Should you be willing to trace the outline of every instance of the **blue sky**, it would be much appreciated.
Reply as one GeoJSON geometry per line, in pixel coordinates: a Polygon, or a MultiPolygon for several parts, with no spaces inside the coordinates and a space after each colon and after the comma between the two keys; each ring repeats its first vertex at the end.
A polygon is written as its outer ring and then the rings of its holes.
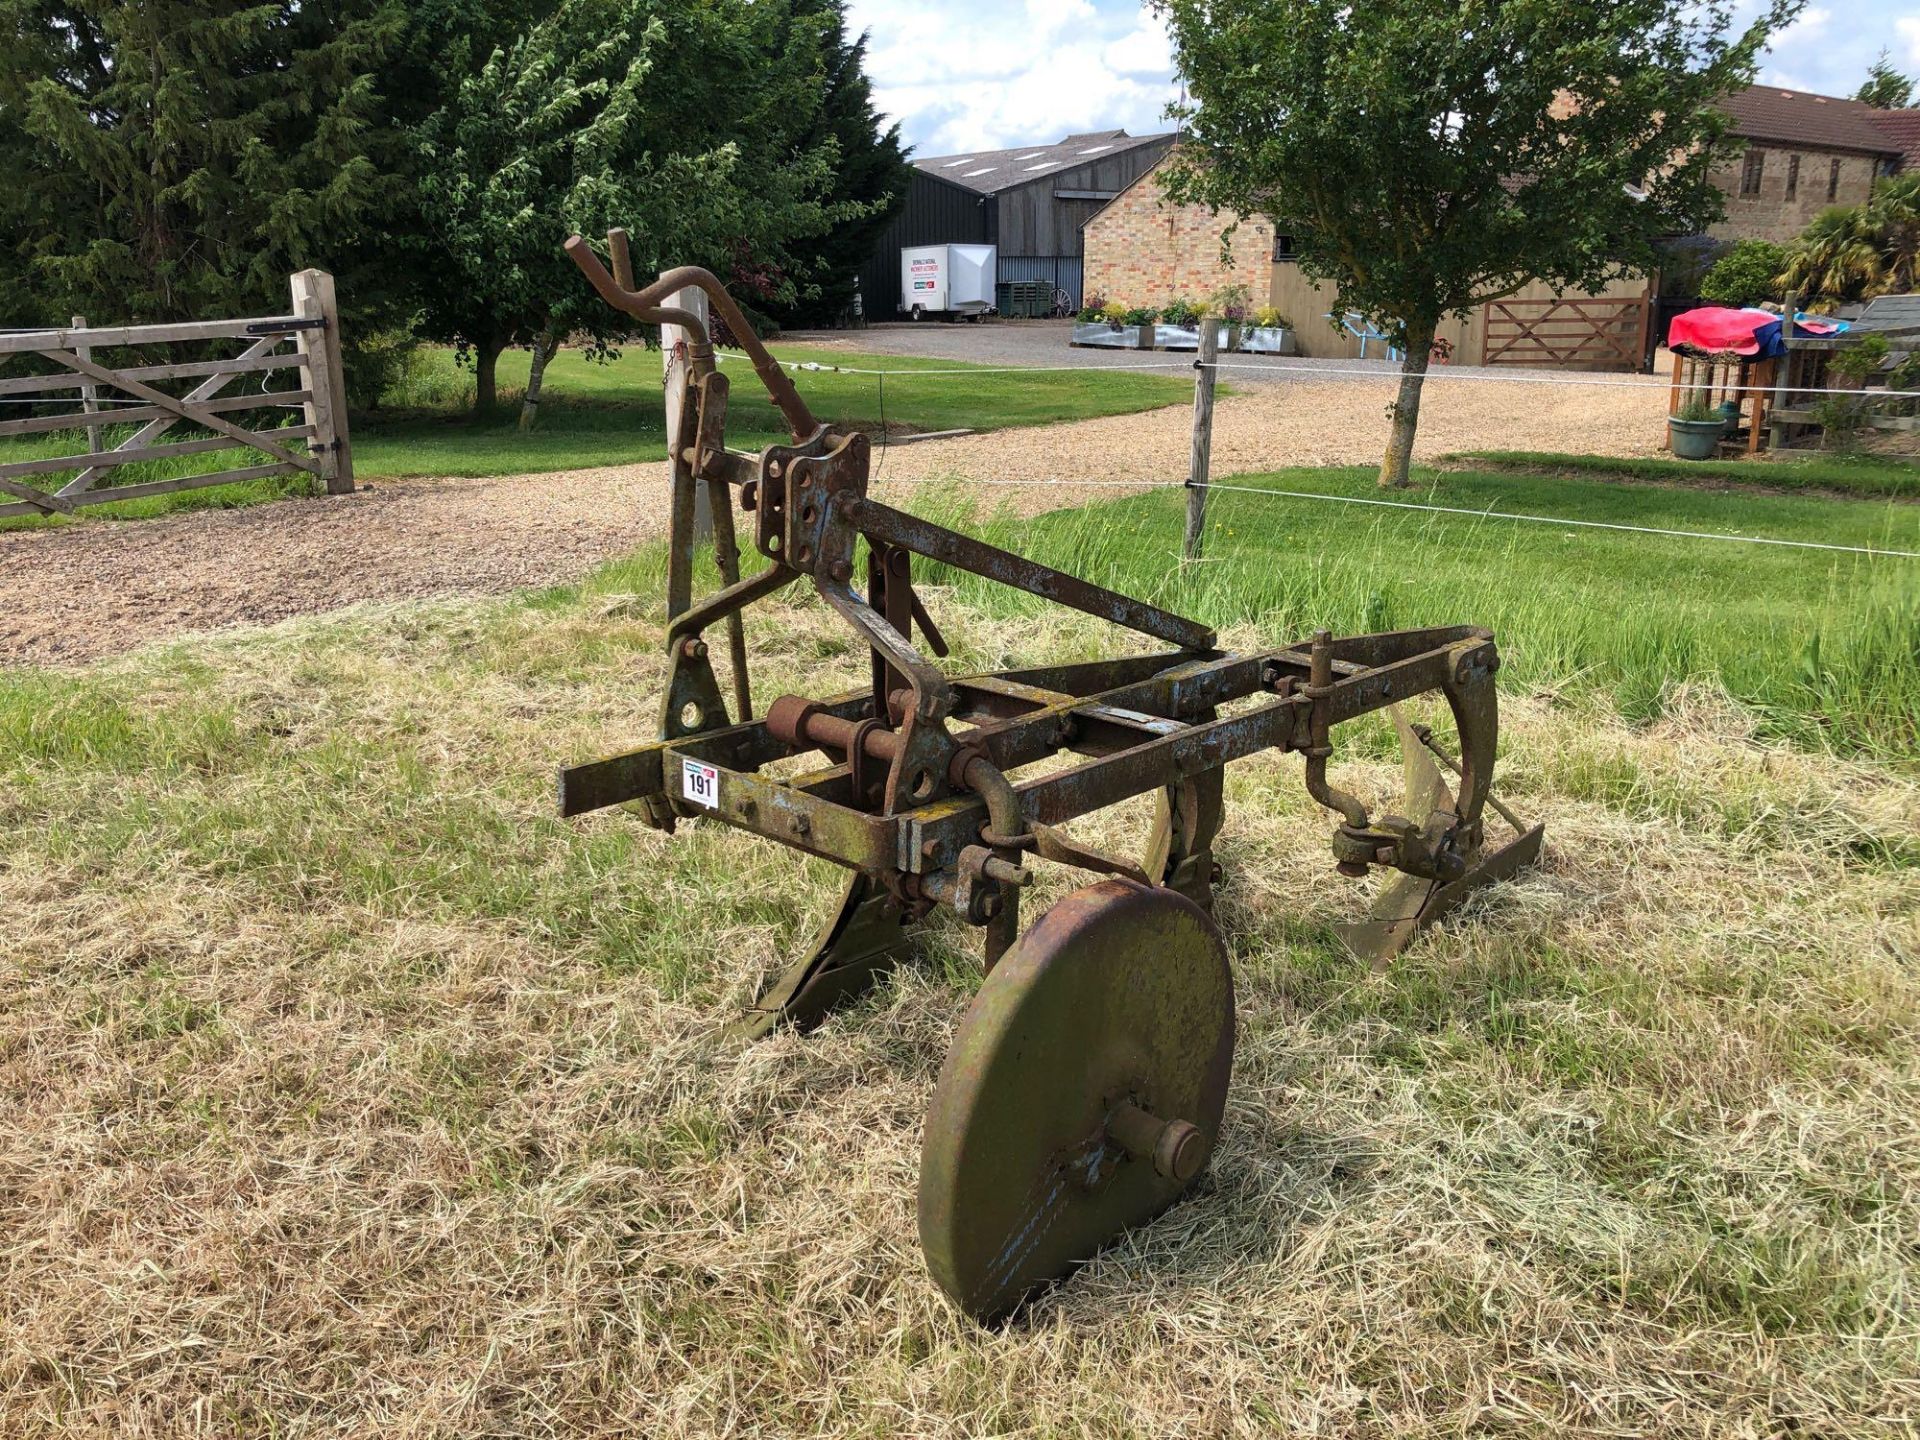
{"type": "MultiPolygon", "coordinates": [[[[1057,139],[1068,133],[1120,127],[1138,135],[1167,129],[1162,110],[1178,95],[1170,47],[1158,20],[1133,0],[851,0],[851,21],[870,32],[870,68],[880,108],[899,121],[907,141],[923,156],[1024,145],[1057,139]]],[[[1882,46],[1907,73],[1920,74],[1920,0],[1828,0],[1809,5],[1790,31],[1778,37],[1762,68],[1763,82],[1828,94],[1851,95],[1882,46]]],[[[1760,0],[1743,0],[1749,15],[1760,0]]]]}

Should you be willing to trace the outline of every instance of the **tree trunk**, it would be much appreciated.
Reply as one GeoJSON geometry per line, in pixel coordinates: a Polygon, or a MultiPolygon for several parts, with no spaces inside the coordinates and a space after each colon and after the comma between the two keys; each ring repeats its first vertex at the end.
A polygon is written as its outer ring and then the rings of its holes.
{"type": "Polygon", "coordinates": [[[532,351],[529,377],[518,422],[519,432],[525,433],[531,430],[536,420],[545,368],[557,348],[557,339],[544,327],[536,336],[532,351]]]}
{"type": "Polygon", "coordinates": [[[1409,487],[1411,456],[1417,429],[1425,376],[1428,370],[1437,321],[1408,321],[1405,356],[1402,363],[1399,397],[1390,408],[1392,426],[1378,481],[1381,488],[1400,489],[1409,487]]]}
{"type": "Polygon", "coordinates": [[[489,342],[475,347],[476,395],[474,413],[476,419],[484,419],[496,409],[498,404],[497,377],[498,359],[505,347],[502,343],[489,342]]]}

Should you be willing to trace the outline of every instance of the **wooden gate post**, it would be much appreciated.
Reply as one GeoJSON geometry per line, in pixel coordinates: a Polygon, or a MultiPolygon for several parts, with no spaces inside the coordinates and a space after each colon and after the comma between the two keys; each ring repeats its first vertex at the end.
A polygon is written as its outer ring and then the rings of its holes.
{"type": "Polygon", "coordinates": [[[311,395],[304,405],[305,421],[315,432],[307,443],[321,467],[319,472],[329,494],[351,494],[355,487],[347,420],[338,310],[333,276],[326,272],[308,268],[291,276],[292,311],[298,318],[322,321],[319,327],[296,331],[296,343],[303,360],[305,387],[311,395]]]}
{"type": "MultiPolygon", "coordinates": [[[[98,414],[99,409],[97,385],[90,379],[80,386],[84,412],[90,415],[98,414]]],[[[102,430],[98,424],[89,424],[87,428],[89,452],[98,454],[102,449],[102,430]]],[[[83,344],[76,344],[73,351],[81,361],[90,361],[92,357],[91,347],[83,344]]],[[[83,315],[72,315],[70,324],[74,331],[84,331],[88,325],[83,315]]]]}
{"type": "Polygon", "coordinates": [[[1184,560],[1198,560],[1202,557],[1214,402],[1219,324],[1212,316],[1202,315],[1200,325],[1200,336],[1197,360],[1189,477],[1187,481],[1187,510],[1183,554],[1184,560]]]}
{"type": "MultiPolygon", "coordinates": [[[[664,369],[666,437],[671,473],[677,485],[683,479],[695,492],[691,540],[697,544],[710,538],[713,528],[712,502],[706,486],[697,483],[680,455],[693,436],[680,434],[690,376],[683,345],[688,335],[680,326],[662,325],[660,336],[664,369]]],[[[689,312],[705,325],[710,325],[707,294],[697,287],[688,287],[670,295],[665,306],[689,312]]]]}

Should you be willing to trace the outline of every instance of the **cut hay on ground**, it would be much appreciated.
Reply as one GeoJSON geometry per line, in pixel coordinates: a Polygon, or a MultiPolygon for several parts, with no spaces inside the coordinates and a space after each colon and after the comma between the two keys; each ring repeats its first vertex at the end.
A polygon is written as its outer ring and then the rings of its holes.
{"type": "MultiPolygon", "coordinates": [[[[643,738],[658,687],[656,608],[599,595],[377,610],[140,656],[106,671],[12,679],[0,694],[0,1083],[0,1435],[510,1436],[1897,1435],[1920,1413],[1914,1295],[1920,1176],[1914,960],[1920,957],[1920,796],[1902,775],[1755,744],[1739,712],[1707,690],[1679,694],[1654,729],[1510,696],[1504,771],[1514,803],[1549,822],[1549,858],[1372,980],[1331,945],[1325,926],[1362,900],[1334,875],[1295,760],[1268,756],[1232,771],[1221,910],[1235,951],[1242,1033],[1223,1145],[1197,1193],[997,1333],[957,1317],[924,1276],[912,1223],[919,1126],[943,1050],[975,982],[959,934],[943,928],[926,962],[817,1035],[738,1046],[712,1032],[819,918],[831,875],[743,837],[698,825],[669,841],[617,813],[566,826],[550,817],[551,767],[643,738]]],[[[820,692],[865,664],[816,605],[761,611],[754,638],[784,685],[820,692]]],[[[950,623],[968,666],[1085,652],[1093,628],[950,623]]],[[[1377,727],[1339,762],[1346,781],[1387,796],[1396,768],[1377,727]]]]}

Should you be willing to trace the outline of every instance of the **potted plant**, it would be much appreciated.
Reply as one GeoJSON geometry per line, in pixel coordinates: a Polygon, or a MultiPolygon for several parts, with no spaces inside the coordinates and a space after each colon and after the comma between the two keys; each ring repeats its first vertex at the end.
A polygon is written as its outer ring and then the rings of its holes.
{"type": "Polygon", "coordinates": [[[1292,321],[1275,307],[1268,305],[1257,308],[1253,313],[1251,325],[1242,333],[1240,347],[1245,352],[1290,355],[1299,353],[1292,321]]]}
{"type": "Polygon", "coordinates": [[[1135,342],[1120,323],[1125,310],[1095,296],[1090,298],[1077,314],[1069,344],[1107,348],[1132,348],[1135,342]]]}
{"type": "Polygon", "coordinates": [[[1151,307],[1140,307],[1136,306],[1121,312],[1120,322],[1132,337],[1132,348],[1150,350],[1155,347],[1155,327],[1160,311],[1151,307]]]}
{"type": "Polygon", "coordinates": [[[1184,298],[1176,298],[1160,310],[1155,328],[1155,341],[1158,346],[1170,350],[1197,350],[1200,342],[1200,325],[1205,313],[1204,307],[1184,298]]]}
{"type": "Polygon", "coordinates": [[[1676,458],[1691,460],[1704,460],[1712,458],[1725,434],[1725,421],[1720,412],[1696,392],[1681,408],[1669,416],[1670,449],[1676,458]]]}
{"type": "Polygon", "coordinates": [[[1240,348],[1243,333],[1252,312],[1251,291],[1247,285],[1236,283],[1221,287],[1202,308],[1208,313],[1217,316],[1222,328],[1219,343],[1223,352],[1240,348]]]}

